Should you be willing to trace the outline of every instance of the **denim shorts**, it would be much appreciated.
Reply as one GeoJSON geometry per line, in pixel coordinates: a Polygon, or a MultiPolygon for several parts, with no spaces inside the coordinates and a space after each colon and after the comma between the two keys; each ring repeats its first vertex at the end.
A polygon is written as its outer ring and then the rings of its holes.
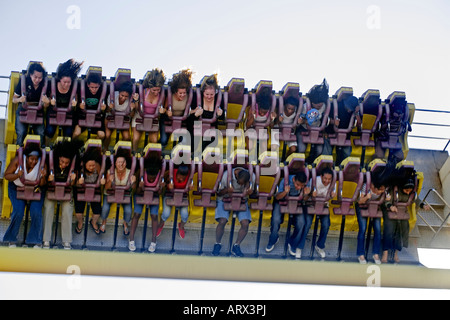
{"type": "MultiPolygon", "coordinates": [[[[134,206],[134,213],[138,214],[142,214],[144,209],[144,205],[142,204],[137,204],[135,198],[133,198],[134,206]]],[[[157,205],[152,205],[148,208],[150,208],[150,214],[153,215],[158,215],[159,213],[159,204],[157,205]]]]}
{"type": "MultiPolygon", "coordinates": [[[[217,200],[217,206],[215,212],[215,218],[217,221],[221,218],[229,219],[230,212],[224,209],[224,202],[221,200],[217,200]]],[[[246,220],[252,221],[252,219],[248,203],[246,203],[246,210],[237,212],[237,216],[239,221],[246,220]]]]}

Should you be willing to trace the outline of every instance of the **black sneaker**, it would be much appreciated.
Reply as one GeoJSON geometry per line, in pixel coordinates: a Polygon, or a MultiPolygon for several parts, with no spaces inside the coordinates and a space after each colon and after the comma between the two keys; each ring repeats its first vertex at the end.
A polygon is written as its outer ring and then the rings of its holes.
{"type": "Polygon", "coordinates": [[[232,248],[232,252],[235,256],[240,257],[244,257],[244,255],[241,251],[240,246],[236,244],[234,244],[232,248]]]}
{"type": "Polygon", "coordinates": [[[211,253],[215,256],[218,256],[220,253],[221,248],[221,244],[216,243],[214,246],[213,252],[211,253]]]}

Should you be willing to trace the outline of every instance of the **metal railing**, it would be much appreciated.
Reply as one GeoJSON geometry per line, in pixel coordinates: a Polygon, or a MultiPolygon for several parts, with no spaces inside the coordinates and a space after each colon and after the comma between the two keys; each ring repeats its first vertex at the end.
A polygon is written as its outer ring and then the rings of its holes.
{"type": "Polygon", "coordinates": [[[436,231],[420,213],[417,209],[417,214],[427,225],[434,233],[434,235],[430,242],[432,242],[444,226],[450,216],[450,211],[449,212],[445,218],[441,217],[442,216],[438,213],[436,211],[430,203],[426,200],[429,195],[433,192],[443,203],[445,207],[446,207],[450,210],[450,206],[440,194],[434,188],[430,188],[432,189],[429,189],[426,195],[423,200],[424,204],[429,206],[431,210],[439,219],[442,222],[437,231],[436,231]]]}

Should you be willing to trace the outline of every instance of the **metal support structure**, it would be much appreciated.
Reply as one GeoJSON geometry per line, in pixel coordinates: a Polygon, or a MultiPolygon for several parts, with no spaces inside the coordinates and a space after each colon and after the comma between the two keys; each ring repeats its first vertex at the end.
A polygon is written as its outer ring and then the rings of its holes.
{"type": "Polygon", "coordinates": [[[437,231],[435,231],[433,227],[425,220],[419,212],[417,209],[417,214],[427,225],[434,233],[434,235],[431,241],[429,242],[432,242],[443,227],[449,218],[450,216],[450,211],[444,219],[440,216],[428,201],[426,200],[430,193],[432,192],[436,194],[448,209],[450,209],[450,206],[440,194],[433,188],[429,189],[426,195],[423,200],[424,203],[429,206],[431,210],[441,221],[442,222],[437,231]]]}

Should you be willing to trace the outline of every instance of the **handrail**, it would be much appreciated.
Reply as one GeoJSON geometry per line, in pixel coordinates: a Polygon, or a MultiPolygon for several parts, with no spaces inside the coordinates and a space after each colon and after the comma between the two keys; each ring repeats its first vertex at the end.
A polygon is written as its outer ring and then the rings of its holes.
{"type": "Polygon", "coordinates": [[[434,233],[434,235],[430,242],[432,242],[443,227],[446,222],[450,216],[450,211],[444,219],[440,216],[432,206],[426,199],[429,195],[433,191],[441,200],[448,209],[450,209],[450,206],[440,194],[434,188],[430,188],[432,189],[429,189],[426,195],[423,200],[423,204],[424,203],[430,207],[430,208],[433,212],[442,222],[438,230],[439,231],[435,231],[433,227],[423,218],[421,214],[417,210],[417,215],[423,220],[434,233]]]}

